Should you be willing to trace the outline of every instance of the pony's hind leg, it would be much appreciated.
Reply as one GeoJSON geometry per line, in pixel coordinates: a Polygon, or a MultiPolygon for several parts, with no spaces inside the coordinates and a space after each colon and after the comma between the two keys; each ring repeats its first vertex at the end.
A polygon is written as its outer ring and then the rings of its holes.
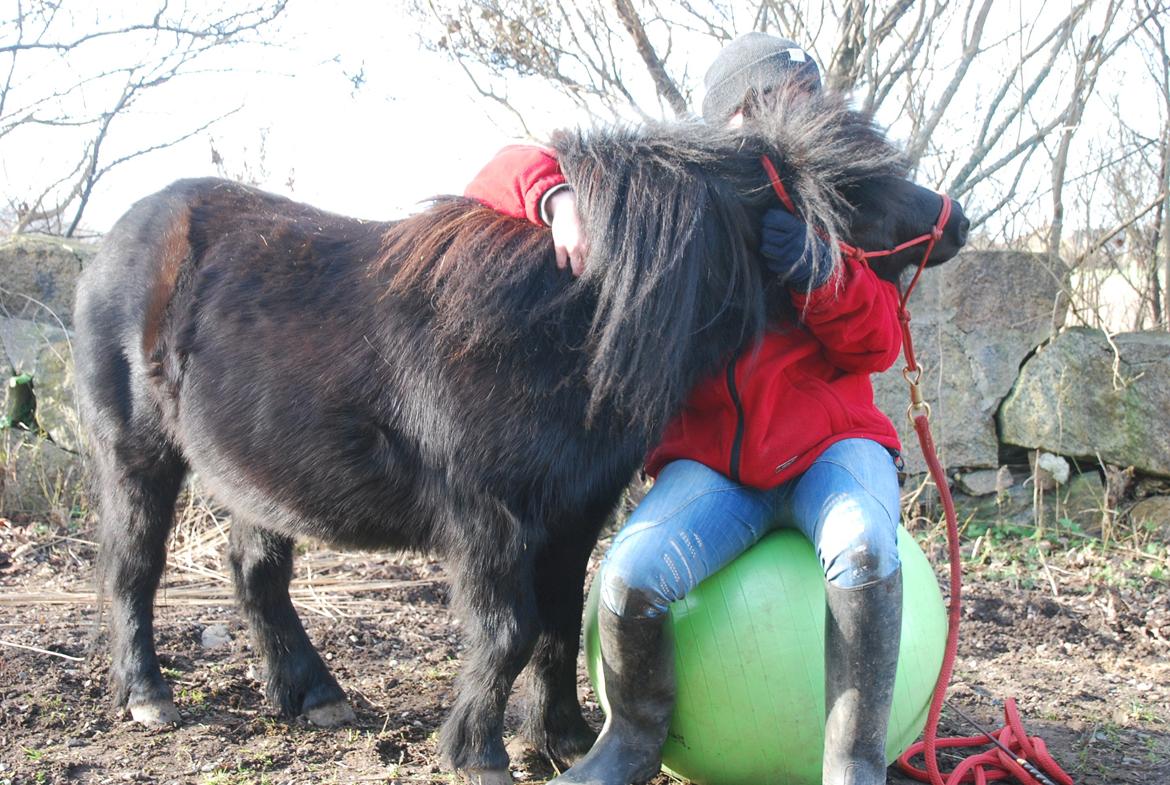
{"type": "Polygon", "coordinates": [[[264,530],[237,517],[233,521],[230,538],[230,561],[238,602],[250,625],[255,643],[265,658],[267,671],[267,699],[289,717],[304,714],[315,726],[330,727],[353,721],[356,717],[343,692],[312,645],[292,604],[289,593],[293,561],[293,541],[288,537],[264,530]]]}
{"type": "Polygon", "coordinates": [[[106,451],[96,444],[92,450],[100,508],[99,538],[100,542],[99,582],[109,601],[109,619],[112,697],[116,707],[128,706],[134,720],[151,727],[170,724],[179,720],[170,689],[161,673],[153,641],[153,602],[166,559],[166,542],[173,522],[175,503],[186,469],[181,459],[167,447],[139,452],[116,446],[106,451]]]}

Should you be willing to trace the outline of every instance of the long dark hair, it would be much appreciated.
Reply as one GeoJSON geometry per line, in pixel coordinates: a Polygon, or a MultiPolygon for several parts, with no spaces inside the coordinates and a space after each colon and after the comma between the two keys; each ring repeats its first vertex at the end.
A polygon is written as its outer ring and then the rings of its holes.
{"type": "MultiPolygon", "coordinates": [[[[831,241],[843,236],[851,208],[845,194],[853,184],[878,175],[903,175],[903,159],[866,117],[847,109],[843,97],[820,93],[798,102],[780,96],[741,130],[714,128],[698,122],[558,133],[552,141],[566,179],[573,186],[590,249],[585,272],[579,281],[555,268],[548,230],[495,212],[464,199],[441,199],[430,210],[399,223],[388,234],[382,264],[392,262],[391,293],[423,293],[433,308],[435,324],[453,352],[512,351],[517,343],[550,331],[576,345],[585,360],[578,369],[589,389],[587,417],[610,405],[631,421],[654,428],[675,412],[699,376],[712,372],[730,353],[759,336],[770,313],[757,249],[760,212],[777,202],[758,159],[766,154],[776,162],[812,233],[819,232],[831,241]]],[[[839,264],[837,250],[815,264],[839,264]]]]}

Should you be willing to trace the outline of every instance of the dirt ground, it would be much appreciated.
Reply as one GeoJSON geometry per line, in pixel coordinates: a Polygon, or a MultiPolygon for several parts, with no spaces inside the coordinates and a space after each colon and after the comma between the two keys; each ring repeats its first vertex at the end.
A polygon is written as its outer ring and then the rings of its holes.
{"type": "MultiPolygon", "coordinates": [[[[158,648],[184,721],[175,730],[145,732],[111,709],[104,694],[107,665],[99,647],[90,655],[96,612],[89,582],[94,551],[88,532],[74,525],[22,524],[0,519],[0,783],[117,782],[199,783],[206,785],[358,782],[453,783],[436,756],[435,734],[452,699],[460,651],[458,622],[449,615],[442,566],[426,558],[330,552],[309,547],[299,560],[295,596],[309,632],[353,702],[359,720],[350,728],[323,730],[276,716],[262,700],[260,666],[232,604],[217,552],[225,531],[218,521],[178,532],[157,617],[158,648]],[[206,649],[218,625],[226,626],[227,642],[206,649]]],[[[968,562],[960,655],[950,692],[951,700],[989,726],[1000,726],[999,698],[1017,696],[1028,731],[1045,739],[1054,757],[1080,785],[1170,784],[1170,590],[1164,572],[1165,547],[1143,549],[1131,542],[1106,549],[1089,540],[1016,542],[984,536],[963,546],[968,562]]],[[[512,761],[516,781],[537,784],[555,775],[548,763],[530,756],[512,761]]],[[[580,693],[594,723],[602,720],[582,667],[580,693]]],[[[952,712],[944,712],[942,735],[970,735],[952,712]]],[[[940,565],[938,533],[917,533],[940,565]]],[[[912,782],[891,767],[890,783],[912,782]]]]}

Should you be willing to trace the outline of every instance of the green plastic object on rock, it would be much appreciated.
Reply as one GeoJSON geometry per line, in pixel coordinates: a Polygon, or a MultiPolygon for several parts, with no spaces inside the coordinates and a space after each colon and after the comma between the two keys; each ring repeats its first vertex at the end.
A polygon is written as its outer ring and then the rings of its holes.
{"type": "MultiPolygon", "coordinates": [[[[824,591],[822,570],[811,544],[797,531],[780,530],[768,536],[671,607],[678,696],[663,754],[664,767],[674,776],[703,785],[820,785],[824,728],[824,591]]],[[[908,532],[900,526],[898,535],[904,585],[904,607],[900,655],[886,751],[891,763],[922,733],[944,652],[947,622],[943,599],[931,565],[908,532]]],[[[596,617],[599,581],[593,582],[586,609],[585,643],[589,676],[603,708],[608,712],[601,669],[596,617]]]]}

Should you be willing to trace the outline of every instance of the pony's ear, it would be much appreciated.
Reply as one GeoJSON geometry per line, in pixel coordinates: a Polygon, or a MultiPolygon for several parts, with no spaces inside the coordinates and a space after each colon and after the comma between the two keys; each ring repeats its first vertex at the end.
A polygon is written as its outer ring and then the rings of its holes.
{"type": "Polygon", "coordinates": [[[574,186],[590,249],[583,282],[597,292],[597,305],[587,339],[591,358],[588,374],[593,412],[605,402],[646,424],[658,423],[672,414],[696,380],[696,375],[711,363],[702,350],[703,343],[727,346],[725,334],[714,340],[713,330],[733,329],[745,336],[756,333],[762,324],[761,284],[755,259],[746,250],[744,209],[733,189],[704,170],[708,153],[688,137],[665,133],[637,135],[628,131],[558,139],[559,158],[567,179],[574,186]]]}

